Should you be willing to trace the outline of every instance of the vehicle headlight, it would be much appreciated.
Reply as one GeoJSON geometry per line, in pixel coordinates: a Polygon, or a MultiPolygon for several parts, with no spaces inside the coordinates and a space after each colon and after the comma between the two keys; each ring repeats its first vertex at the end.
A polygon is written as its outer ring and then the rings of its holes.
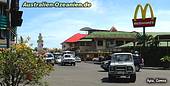
{"type": "Polygon", "coordinates": [[[133,71],[133,67],[129,66],[127,66],[127,71],[133,71]]]}
{"type": "Polygon", "coordinates": [[[115,67],[114,66],[110,66],[110,71],[115,71],[115,67]]]}

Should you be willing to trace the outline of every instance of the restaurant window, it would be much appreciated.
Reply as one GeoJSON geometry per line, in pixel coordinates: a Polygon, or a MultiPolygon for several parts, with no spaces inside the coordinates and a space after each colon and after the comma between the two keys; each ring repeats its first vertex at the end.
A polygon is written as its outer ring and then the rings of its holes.
{"type": "Polygon", "coordinates": [[[91,46],[92,44],[92,42],[86,42],[86,46],[91,46]]]}
{"type": "Polygon", "coordinates": [[[132,42],[130,41],[126,41],[126,44],[132,42]]]}
{"type": "Polygon", "coordinates": [[[124,41],[116,41],[116,45],[119,46],[123,45],[124,43],[124,41]]]}
{"type": "Polygon", "coordinates": [[[85,46],[85,42],[80,42],[80,46],[85,46]]]}
{"type": "Polygon", "coordinates": [[[115,43],[113,39],[111,42],[110,40],[110,45],[114,45],[115,43]]]}
{"type": "Polygon", "coordinates": [[[97,44],[99,46],[103,46],[103,41],[98,41],[97,44]]]}

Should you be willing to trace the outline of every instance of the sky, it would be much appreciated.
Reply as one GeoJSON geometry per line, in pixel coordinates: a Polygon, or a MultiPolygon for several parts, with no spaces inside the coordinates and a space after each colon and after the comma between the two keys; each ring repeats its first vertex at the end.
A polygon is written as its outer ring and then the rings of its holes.
{"type": "MultiPolygon", "coordinates": [[[[119,31],[130,31],[128,32],[135,31],[142,32],[143,28],[133,28],[132,20],[134,17],[134,12],[137,5],[140,4],[143,6],[147,3],[151,4],[152,7],[154,12],[154,16],[157,18],[155,27],[148,27],[146,28],[146,32],[170,32],[170,5],[169,7],[170,0],[20,0],[20,10],[23,11],[23,17],[22,15],[23,21],[22,26],[17,29],[18,36],[28,37],[29,36],[31,38],[29,43],[34,45],[31,47],[36,47],[37,45],[37,41],[39,33],[41,33],[43,37],[44,43],[44,47],[51,48],[61,48],[61,43],[73,35],[77,33],[88,33],[86,32],[80,31],[81,28],[86,27],[90,27],[95,29],[99,29],[108,30],[113,26],[119,31]],[[44,1],[49,2],[85,2],[87,1],[93,4],[90,8],[26,8],[22,7],[23,2],[26,2],[24,1],[31,2],[40,2],[44,1]]],[[[148,10],[147,15],[147,17],[150,17],[150,13],[148,10]]],[[[141,17],[141,13],[139,12],[137,17],[141,17]]]]}

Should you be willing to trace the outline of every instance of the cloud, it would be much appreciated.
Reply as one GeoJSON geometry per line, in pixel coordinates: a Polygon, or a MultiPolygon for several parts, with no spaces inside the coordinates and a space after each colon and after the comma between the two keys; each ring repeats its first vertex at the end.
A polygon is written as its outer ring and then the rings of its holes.
{"type": "Polygon", "coordinates": [[[156,27],[155,31],[156,30],[159,32],[165,32],[170,31],[169,28],[170,30],[170,24],[169,26],[170,22],[170,17],[169,19],[170,14],[170,10],[159,10],[155,12],[155,16],[157,17],[156,24],[155,28],[156,27]]]}
{"type": "Polygon", "coordinates": [[[83,3],[88,2],[92,4],[92,7],[88,8],[80,8],[83,9],[94,12],[102,14],[104,13],[104,7],[102,7],[102,2],[101,4],[99,0],[76,0],[79,2],[83,3]]]}
{"type": "Polygon", "coordinates": [[[19,35],[21,35],[25,37],[30,36],[31,38],[31,43],[33,43],[33,47],[36,47],[37,45],[38,34],[41,32],[44,40],[44,46],[47,47],[51,48],[56,47],[61,48],[60,42],[61,44],[62,42],[76,33],[79,33],[81,28],[88,26],[92,26],[92,24],[86,21],[82,20],[75,19],[71,18],[64,18],[62,17],[68,14],[64,12],[57,13],[53,12],[51,13],[49,13],[43,14],[30,20],[26,20],[21,28],[19,28],[19,35]]]}

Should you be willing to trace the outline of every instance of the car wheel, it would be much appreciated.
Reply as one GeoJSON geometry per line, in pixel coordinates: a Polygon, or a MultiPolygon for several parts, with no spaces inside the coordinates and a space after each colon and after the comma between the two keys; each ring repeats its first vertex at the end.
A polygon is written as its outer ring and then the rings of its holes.
{"type": "Polygon", "coordinates": [[[138,65],[135,66],[136,72],[139,72],[140,68],[140,66],[138,65]]]}
{"type": "Polygon", "coordinates": [[[115,81],[115,77],[109,74],[108,75],[108,80],[111,81],[115,81]]]}
{"type": "Polygon", "coordinates": [[[77,63],[73,63],[73,66],[77,65],[75,64],[77,63]]]}
{"type": "Polygon", "coordinates": [[[136,80],[136,74],[132,74],[130,77],[130,82],[133,82],[133,84],[136,80]]]}
{"type": "Polygon", "coordinates": [[[66,64],[62,63],[60,64],[63,66],[66,64]]]}

